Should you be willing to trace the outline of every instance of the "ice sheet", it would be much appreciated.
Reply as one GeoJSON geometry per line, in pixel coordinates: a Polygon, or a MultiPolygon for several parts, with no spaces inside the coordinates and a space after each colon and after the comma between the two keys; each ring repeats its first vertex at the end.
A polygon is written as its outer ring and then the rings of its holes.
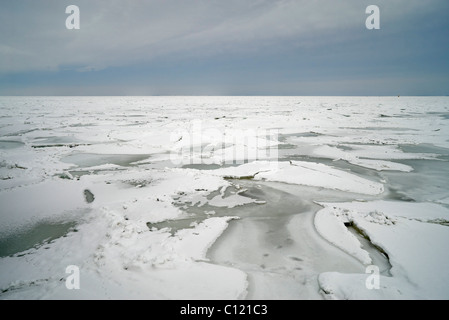
{"type": "Polygon", "coordinates": [[[328,203],[324,204],[325,208],[316,215],[315,223],[319,232],[333,243],[358,258],[360,253],[354,250],[357,240],[343,242],[341,235],[344,235],[344,223],[350,221],[374,244],[380,248],[387,254],[392,267],[390,271],[392,279],[383,276],[380,280],[383,287],[369,293],[365,285],[360,285],[361,275],[351,275],[327,274],[320,277],[321,286],[327,294],[341,299],[358,297],[363,298],[408,299],[447,299],[449,295],[449,278],[445,271],[449,266],[449,259],[442,244],[449,242],[449,235],[447,229],[447,222],[449,218],[449,209],[438,205],[429,203],[407,203],[383,201],[374,202],[328,203]],[[340,286],[342,279],[349,281],[344,286],[340,286]],[[335,232],[340,229],[339,235],[335,232]],[[418,289],[411,290],[412,286],[418,289]]]}
{"type": "Polygon", "coordinates": [[[374,195],[382,193],[384,189],[382,184],[374,181],[359,177],[357,175],[342,171],[323,164],[310,162],[296,161],[290,161],[288,162],[257,162],[245,164],[235,168],[228,168],[215,170],[215,174],[227,177],[241,178],[249,177],[258,180],[274,181],[333,189],[362,194],[374,195]]]}
{"type": "Polygon", "coordinates": [[[449,98],[443,97],[0,97],[0,244],[23,243],[28,245],[1,249],[9,255],[0,258],[0,299],[110,299],[204,299],[273,299],[448,298],[447,257],[444,245],[447,241],[449,173],[449,98]],[[381,274],[379,290],[366,290],[364,269],[384,255],[380,250],[387,254],[391,268],[381,274]],[[68,290],[65,285],[67,265],[80,267],[81,290],[68,290]]]}

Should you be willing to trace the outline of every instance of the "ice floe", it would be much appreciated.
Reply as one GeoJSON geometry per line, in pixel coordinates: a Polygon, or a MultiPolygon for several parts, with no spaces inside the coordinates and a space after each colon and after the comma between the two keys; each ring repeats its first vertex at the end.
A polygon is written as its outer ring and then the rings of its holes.
{"type": "Polygon", "coordinates": [[[321,299],[445,299],[449,298],[448,257],[444,245],[448,243],[449,155],[449,101],[446,97],[0,97],[0,299],[321,299]],[[67,290],[67,266],[77,266],[80,272],[80,290],[67,290]],[[367,282],[373,274],[365,272],[374,266],[379,268],[378,288],[369,288],[367,282]]]}

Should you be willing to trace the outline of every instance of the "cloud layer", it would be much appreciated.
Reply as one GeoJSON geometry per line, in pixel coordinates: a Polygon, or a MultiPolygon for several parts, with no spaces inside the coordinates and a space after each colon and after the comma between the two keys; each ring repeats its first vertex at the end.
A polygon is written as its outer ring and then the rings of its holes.
{"type": "MultiPolygon", "coordinates": [[[[3,3],[0,15],[1,26],[0,39],[0,75],[22,74],[33,72],[97,72],[111,68],[156,67],[177,64],[186,65],[198,63],[204,72],[198,75],[207,78],[212,64],[227,62],[233,70],[239,69],[239,64],[252,65],[254,74],[277,74],[268,64],[278,65],[281,71],[289,69],[277,59],[286,60],[294,68],[309,64],[325,66],[329,71],[347,61],[349,68],[357,69],[367,62],[363,57],[376,49],[381,53],[387,49],[389,59],[379,59],[378,63],[388,63],[396,59],[403,59],[404,51],[400,49],[405,36],[412,38],[420,35],[418,25],[429,26],[441,17],[441,12],[449,8],[447,1],[440,0],[420,1],[415,0],[375,1],[381,9],[381,31],[368,31],[365,27],[365,9],[372,1],[347,0],[343,1],[323,0],[319,1],[305,0],[238,0],[183,0],[121,1],[117,0],[101,1],[40,1],[22,0],[3,3]],[[65,25],[66,15],[65,8],[70,4],[75,4],[81,9],[81,30],[66,30],[65,25]],[[202,61],[209,61],[209,67],[201,65],[202,61]],[[330,51],[337,58],[333,59],[326,53],[330,51]],[[372,48],[373,42],[378,48],[372,48]]],[[[289,75],[283,71],[282,80],[292,83],[289,75]]],[[[414,43],[404,43],[403,49],[415,48],[414,43]]],[[[296,83],[305,79],[295,77],[296,83]]],[[[312,74],[318,78],[320,72],[312,74]]],[[[399,73],[396,77],[406,76],[399,73]]]]}

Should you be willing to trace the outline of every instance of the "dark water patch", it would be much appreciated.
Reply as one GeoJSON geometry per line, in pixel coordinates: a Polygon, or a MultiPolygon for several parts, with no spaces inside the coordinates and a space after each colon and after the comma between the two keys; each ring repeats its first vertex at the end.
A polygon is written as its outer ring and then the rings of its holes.
{"type": "Polygon", "coordinates": [[[71,124],[67,126],[70,127],[75,127],[73,128],[81,127],[81,128],[85,127],[89,127],[98,126],[98,124],[94,123],[74,123],[76,124],[71,124]]]}
{"type": "Polygon", "coordinates": [[[298,146],[293,144],[285,143],[281,144],[279,144],[278,147],[278,149],[294,149],[298,148],[298,146]]]}
{"type": "Polygon", "coordinates": [[[380,127],[340,127],[343,129],[361,130],[378,131],[419,131],[421,130],[412,128],[394,127],[388,127],[382,126],[380,127]]]}
{"type": "Polygon", "coordinates": [[[73,221],[63,222],[45,221],[41,221],[29,227],[18,231],[5,237],[0,237],[0,257],[11,256],[33,248],[38,248],[68,234],[70,232],[77,232],[76,225],[77,227],[77,222],[73,221]]]}
{"type": "Polygon", "coordinates": [[[226,180],[253,180],[258,173],[258,172],[253,175],[241,176],[235,177],[237,176],[224,176],[223,178],[226,180]]]}
{"type": "Polygon", "coordinates": [[[147,227],[151,230],[157,230],[168,229],[171,235],[173,236],[180,230],[185,229],[192,228],[199,223],[203,221],[207,217],[194,217],[190,218],[185,218],[181,219],[167,220],[162,222],[154,223],[149,222],[147,223],[147,227]]]}
{"type": "Polygon", "coordinates": [[[0,140],[0,149],[4,149],[5,150],[19,148],[25,145],[24,143],[20,141],[4,140],[0,140]]]}
{"type": "Polygon", "coordinates": [[[135,121],[133,122],[127,123],[125,124],[121,124],[117,126],[124,127],[140,126],[145,125],[149,123],[145,121],[135,121]]]}
{"type": "Polygon", "coordinates": [[[375,245],[371,240],[369,236],[362,230],[352,223],[345,224],[348,230],[356,237],[360,243],[362,248],[363,249],[368,252],[372,260],[372,264],[379,267],[380,274],[387,276],[391,276],[390,269],[391,271],[392,266],[390,262],[389,257],[385,250],[379,246],[375,245]]]}
{"type": "Polygon", "coordinates": [[[422,153],[429,154],[430,157],[435,156],[439,159],[449,160],[449,149],[447,148],[436,146],[432,144],[424,143],[420,144],[402,144],[398,145],[399,149],[406,153],[422,153]]]}
{"type": "Polygon", "coordinates": [[[357,234],[361,236],[368,241],[369,241],[369,243],[381,253],[385,256],[386,259],[389,259],[389,257],[387,253],[380,247],[372,243],[372,242],[369,236],[361,229],[355,224],[354,225],[353,223],[348,226],[348,229],[350,229],[354,231],[356,231],[357,234]]]}
{"type": "Polygon", "coordinates": [[[389,115],[385,114],[379,114],[378,118],[407,118],[410,116],[407,114],[393,114],[389,115]]]}
{"type": "Polygon", "coordinates": [[[202,163],[186,164],[181,167],[182,168],[186,169],[207,170],[214,170],[223,168],[236,167],[242,165],[246,163],[250,163],[257,160],[247,159],[244,161],[228,161],[222,164],[216,164],[214,163],[210,164],[202,163]]]}
{"type": "Polygon", "coordinates": [[[353,148],[347,145],[342,145],[338,144],[340,145],[336,145],[337,148],[344,151],[350,151],[354,150],[353,148]]]}
{"type": "MultiPolygon", "coordinates": [[[[43,130],[45,129],[36,128],[32,128],[34,129],[29,129],[21,130],[9,133],[4,135],[5,137],[20,136],[39,130],[43,130]]],[[[50,130],[52,129],[47,129],[50,130]]]]}
{"type": "Polygon", "coordinates": [[[430,220],[424,221],[428,223],[438,224],[444,226],[449,226],[449,221],[444,219],[432,219],[434,220],[430,220]]]}
{"type": "MultiPolygon", "coordinates": [[[[183,200],[184,193],[180,192],[177,196],[173,198],[173,205],[181,209],[185,214],[181,217],[177,219],[173,219],[155,223],[149,222],[147,223],[147,227],[151,230],[158,230],[167,229],[173,237],[179,230],[193,228],[211,216],[215,217],[230,216],[228,215],[238,216],[238,212],[243,211],[238,207],[244,207],[250,210],[252,204],[248,204],[232,208],[232,215],[229,211],[230,209],[226,207],[216,207],[200,201],[193,202],[188,200],[183,200]]],[[[224,199],[238,192],[240,188],[233,187],[229,187],[222,191],[221,189],[213,191],[206,195],[205,199],[210,200],[215,197],[221,195],[224,199]]],[[[205,191],[200,189],[196,191],[205,191]]],[[[242,194],[241,189],[239,194],[242,194]]],[[[255,206],[259,206],[256,203],[255,206]]]]}
{"type": "Polygon", "coordinates": [[[82,141],[78,140],[73,137],[69,136],[56,136],[54,137],[36,137],[33,142],[31,146],[34,148],[40,148],[63,147],[69,147],[71,148],[79,146],[87,145],[91,145],[92,144],[82,141]]]}
{"type": "Polygon", "coordinates": [[[0,292],[0,295],[3,294],[13,291],[31,287],[36,286],[40,286],[48,282],[51,279],[45,278],[43,279],[39,279],[28,281],[16,281],[11,284],[7,287],[2,288],[0,292]]]}
{"type": "MultiPolygon", "coordinates": [[[[225,207],[218,207],[207,204],[200,205],[196,204],[182,208],[188,215],[194,217],[208,217],[205,212],[215,211],[214,216],[237,216],[241,218],[245,218],[249,217],[270,218],[277,219],[283,216],[288,216],[310,210],[310,202],[302,200],[302,197],[271,187],[266,183],[258,181],[233,179],[228,179],[234,187],[228,187],[224,193],[224,199],[229,196],[237,193],[241,196],[255,200],[257,202],[233,207],[232,209],[225,207]],[[263,200],[263,204],[259,203],[263,200]]],[[[210,192],[206,199],[210,200],[217,195],[221,194],[221,190],[210,192]]],[[[174,203],[179,206],[186,203],[174,203]]]]}
{"type": "Polygon", "coordinates": [[[134,162],[140,161],[148,158],[151,156],[148,154],[103,154],[81,153],[75,153],[62,158],[61,161],[67,163],[71,163],[76,165],[80,167],[87,167],[103,165],[108,164],[112,164],[129,167],[133,165],[134,162]]]}
{"type": "Polygon", "coordinates": [[[447,112],[427,112],[427,114],[432,115],[436,115],[446,120],[448,120],[449,118],[449,113],[447,112]]]}
{"type": "Polygon", "coordinates": [[[388,195],[385,197],[388,199],[398,201],[411,202],[415,202],[417,201],[412,198],[392,187],[389,187],[388,190],[388,195]]]}
{"type": "Polygon", "coordinates": [[[293,256],[291,256],[290,259],[295,261],[302,262],[303,260],[303,259],[293,256]]]}
{"type": "Polygon", "coordinates": [[[93,193],[89,190],[87,189],[86,188],[83,192],[85,200],[87,203],[91,203],[93,202],[95,198],[93,193]]]}
{"type": "Polygon", "coordinates": [[[386,184],[391,192],[393,197],[398,195],[401,197],[413,199],[417,202],[437,201],[437,200],[448,197],[449,183],[449,168],[448,161],[420,159],[415,159],[411,160],[396,161],[415,168],[412,172],[402,173],[404,172],[384,171],[378,173],[386,182],[386,184]]]}
{"type": "Polygon", "coordinates": [[[74,148],[80,146],[88,146],[92,144],[83,144],[71,143],[69,144],[60,144],[38,145],[32,145],[32,148],[38,148],[36,149],[43,148],[50,148],[65,147],[74,148]]]}
{"type": "Polygon", "coordinates": [[[126,180],[122,182],[124,182],[127,184],[137,188],[141,188],[146,187],[146,186],[151,184],[154,180],[150,179],[134,179],[130,180],[126,180]]]}
{"type": "Polygon", "coordinates": [[[134,117],[132,118],[141,117],[147,117],[147,115],[145,114],[131,114],[124,116],[127,118],[134,117]]]}
{"type": "Polygon", "coordinates": [[[145,114],[116,114],[118,115],[114,115],[111,117],[120,118],[134,118],[147,117],[147,115],[145,114]]]}
{"type": "Polygon", "coordinates": [[[1,168],[16,169],[26,170],[28,168],[18,165],[17,163],[11,164],[12,163],[8,163],[5,161],[0,161],[0,168],[1,168]]]}
{"type": "MultiPolygon", "coordinates": [[[[318,137],[323,135],[323,134],[312,131],[308,131],[310,132],[304,132],[285,134],[279,134],[278,140],[281,142],[283,142],[287,140],[288,138],[293,137],[318,137]]],[[[282,129],[281,127],[280,129],[282,129]]]]}
{"type": "Polygon", "coordinates": [[[187,169],[207,170],[213,170],[218,169],[226,167],[218,164],[204,164],[200,163],[198,164],[187,164],[182,166],[182,168],[187,169]]]}

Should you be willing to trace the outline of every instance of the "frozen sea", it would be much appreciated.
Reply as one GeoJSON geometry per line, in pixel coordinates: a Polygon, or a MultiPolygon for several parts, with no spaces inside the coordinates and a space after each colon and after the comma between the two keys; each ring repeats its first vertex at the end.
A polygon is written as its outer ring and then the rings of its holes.
{"type": "Polygon", "coordinates": [[[0,299],[449,299],[449,97],[0,97],[0,299]]]}

